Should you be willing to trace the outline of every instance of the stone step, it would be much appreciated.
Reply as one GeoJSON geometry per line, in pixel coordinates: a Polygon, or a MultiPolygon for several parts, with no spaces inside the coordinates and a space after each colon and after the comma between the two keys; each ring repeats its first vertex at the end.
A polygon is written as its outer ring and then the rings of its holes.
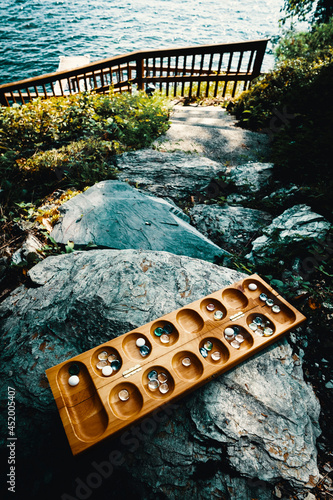
{"type": "Polygon", "coordinates": [[[171,125],[167,133],[159,138],[154,142],[153,147],[162,151],[175,151],[179,150],[187,152],[197,153],[222,164],[237,165],[251,161],[263,161],[268,158],[269,148],[269,138],[267,134],[258,133],[236,127],[236,119],[220,106],[192,106],[174,105],[170,118],[171,125]]]}

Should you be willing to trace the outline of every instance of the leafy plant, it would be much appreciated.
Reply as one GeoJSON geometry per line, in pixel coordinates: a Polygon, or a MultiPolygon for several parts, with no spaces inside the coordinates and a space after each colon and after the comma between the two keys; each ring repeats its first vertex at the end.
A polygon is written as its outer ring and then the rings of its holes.
{"type": "Polygon", "coordinates": [[[279,42],[274,50],[277,61],[282,62],[288,60],[294,60],[300,58],[308,60],[310,62],[323,59],[329,55],[332,48],[333,40],[333,18],[326,24],[315,25],[310,31],[304,32],[297,32],[292,29],[284,32],[283,36],[279,37],[279,42]]]}
{"type": "Polygon", "coordinates": [[[311,87],[324,69],[332,64],[333,58],[333,49],[330,49],[329,56],[324,60],[310,63],[305,59],[288,60],[278,64],[275,69],[260,77],[256,81],[249,90],[245,91],[241,95],[229,109],[236,117],[239,121],[239,125],[245,128],[258,131],[264,130],[265,132],[271,130],[273,135],[285,125],[286,121],[291,121],[300,114],[306,112],[305,106],[302,106],[302,99],[311,93],[311,87]],[[281,117],[277,127],[276,123],[278,117],[281,117]],[[287,113],[287,120],[282,116],[287,113]],[[270,121],[275,117],[275,122],[270,121]]]}
{"type": "Polygon", "coordinates": [[[44,100],[38,98],[27,104],[20,106],[16,104],[10,108],[0,107],[0,187],[5,204],[9,206],[15,201],[32,201],[44,196],[56,188],[73,186],[81,189],[85,186],[102,180],[115,178],[116,172],[113,159],[115,155],[131,149],[146,147],[169,127],[170,104],[157,93],[149,98],[144,92],[116,94],[111,92],[107,95],[85,93],[44,100]]]}
{"type": "Polygon", "coordinates": [[[303,21],[307,20],[311,15],[311,22],[322,23],[327,23],[333,14],[333,6],[331,0],[285,0],[283,8],[285,15],[281,22],[285,23],[288,18],[292,18],[295,16],[303,21]]]}
{"type": "Polygon", "coordinates": [[[333,102],[331,96],[331,87],[333,76],[333,20],[329,24],[317,26],[307,33],[289,33],[281,39],[276,50],[278,60],[274,69],[256,80],[250,89],[242,94],[229,108],[239,121],[239,125],[246,128],[267,133],[272,140],[271,159],[275,165],[274,170],[277,178],[287,184],[291,181],[301,185],[305,200],[327,217],[331,217],[332,203],[331,192],[333,185],[330,173],[330,159],[333,154],[333,144],[331,140],[331,132],[333,125],[333,102]]]}
{"type": "Polygon", "coordinates": [[[46,241],[44,245],[39,252],[44,258],[52,255],[65,254],[70,253],[74,251],[74,241],[69,241],[64,245],[58,244],[50,234],[46,230],[41,232],[45,238],[45,242],[46,241]]]}

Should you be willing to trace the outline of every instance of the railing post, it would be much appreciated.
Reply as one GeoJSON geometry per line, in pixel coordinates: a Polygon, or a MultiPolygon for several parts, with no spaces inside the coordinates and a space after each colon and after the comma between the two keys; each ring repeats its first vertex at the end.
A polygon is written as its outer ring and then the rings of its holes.
{"type": "Polygon", "coordinates": [[[0,93],[0,104],[3,106],[9,106],[9,104],[6,98],[4,93],[0,93]]]}
{"type": "Polygon", "coordinates": [[[259,76],[260,74],[262,62],[264,57],[267,45],[268,40],[264,40],[259,42],[256,50],[256,55],[253,68],[252,75],[252,79],[253,79],[259,76]]]}
{"type": "Polygon", "coordinates": [[[143,55],[139,54],[136,59],[136,78],[137,82],[138,90],[144,90],[144,85],[143,81],[144,73],[144,59],[143,55]]]}

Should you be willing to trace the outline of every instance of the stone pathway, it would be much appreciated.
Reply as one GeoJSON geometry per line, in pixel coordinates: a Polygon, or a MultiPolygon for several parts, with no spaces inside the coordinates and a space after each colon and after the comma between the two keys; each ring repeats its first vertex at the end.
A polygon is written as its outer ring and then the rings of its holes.
{"type": "Polygon", "coordinates": [[[175,105],[171,118],[171,126],[165,135],[156,140],[153,146],[161,151],[177,151],[196,152],[220,163],[230,165],[237,165],[252,161],[268,161],[269,139],[267,135],[253,132],[236,127],[236,119],[220,106],[191,106],[175,105]]]}
{"type": "MultiPolygon", "coordinates": [[[[181,227],[189,226],[183,221],[188,217],[175,206],[206,192],[212,178],[217,184],[213,200],[223,194],[223,186],[218,184],[220,171],[232,178],[236,196],[245,204],[255,194],[265,192],[266,173],[272,168],[268,161],[269,137],[235,127],[235,120],[220,107],[175,106],[170,129],[154,143],[154,148],[126,153],[119,160],[120,180],[101,182],[61,207],[66,216],[66,206],[72,209],[73,217],[59,241],[78,241],[77,231],[93,213],[92,197],[97,208],[97,236],[109,231],[112,223],[117,243],[95,241],[103,247],[118,245],[116,249],[98,249],[48,257],[29,271],[29,280],[3,301],[0,308],[0,329],[5,333],[0,339],[0,376],[16,387],[21,417],[26,423],[24,432],[19,435],[22,459],[31,466],[25,468],[20,484],[40,492],[43,487],[34,476],[35,463],[42,464],[39,477],[49,477],[48,489],[57,490],[56,478],[63,477],[63,484],[73,485],[73,458],[69,452],[45,375],[46,368],[149,321],[236,281],[244,276],[233,270],[183,254],[184,237],[178,233],[173,239],[177,248],[170,248],[169,238],[181,227]],[[153,215],[166,230],[160,237],[165,247],[157,246],[155,235],[148,234],[156,222],[146,209],[146,194],[138,191],[133,195],[134,209],[129,206],[130,192],[135,191],[125,181],[159,197],[148,199],[169,209],[153,215]],[[121,204],[117,207],[108,201],[106,186],[122,186],[121,204]],[[61,458],[51,463],[44,459],[49,450],[60,450],[61,458]],[[38,442],[34,460],[29,462],[31,443],[38,442]],[[123,216],[123,200],[130,215],[123,216]],[[120,230],[126,221],[124,238],[120,230]],[[131,240],[136,232],[138,245],[131,240]],[[109,204],[110,214],[102,207],[109,204]],[[140,208],[144,215],[136,218],[140,208]],[[171,197],[171,205],[164,200],[171,197]]],[[[320,432],[319,421],[320,405],[311,386],[303,379],[302,360],[284,338],[278,343],[198,391],[177,407],[177,413],[168,415],[168,421],[155,422],[157,428],[146,432],[135,455],[125,446],[133,440],[123,441],[124,463],[119,475],[137,483],[147,495],[167,495],[169,499],[210,499],[213,491],[220,498],[227,496],[234,500],[256,497],[262,500],[272,500],[283,495],[275,484],[282,479],[290,488],[303,489],[298,498],[315,498],[307,491],[318,479],[316,440],[320,432]],[[206,473],[204,467],[208,462],[212,472],[206,473]]],[[[198,203],[188,212],[198,229],[223,247],[229,242],[232,250],[242,251],[273,216],[248,207],[234,206],[198,203]]],[[[109,453],[111,443],[105,442],[97,462],[95,449],[82,463],[89,471],[89,463],[100,463],[109,453]]],[[[304,217],[318,226],[318,216],[302,209],[300,226],[304,226],[304,217]]],[[[110,485],[106,481],[97,491],[102,498],[109,493],[110,485]]],[[[287,222],[278,227],[296,229],[286,210],[287,222]]],[[[89,222],[86,243],[95,242],[89,222]]],[[[200,252],[200,244],[192,240],[193,252],[200,252]]],[[[113,485],[116,497],[124,484],[113,485]]],[[[8,385],[2,384],[0,391],[5,398],[8,385]]],[[[294,218],[298,221],[299,206],[294,218]]]]}

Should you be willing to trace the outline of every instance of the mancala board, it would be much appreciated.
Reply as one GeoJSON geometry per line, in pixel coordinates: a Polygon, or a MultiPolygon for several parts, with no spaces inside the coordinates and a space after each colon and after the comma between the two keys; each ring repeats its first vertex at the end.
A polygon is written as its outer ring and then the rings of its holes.
{"type": "Polygon", "coordinates": [[[98,346],[53,367],[46,372],[73,455],[77,454],[106,438],[117,433],[162,405],[182,396],[235,366],[275,341],[291,329],[307,319],[257,275],[248,277],[98,346]]]}

